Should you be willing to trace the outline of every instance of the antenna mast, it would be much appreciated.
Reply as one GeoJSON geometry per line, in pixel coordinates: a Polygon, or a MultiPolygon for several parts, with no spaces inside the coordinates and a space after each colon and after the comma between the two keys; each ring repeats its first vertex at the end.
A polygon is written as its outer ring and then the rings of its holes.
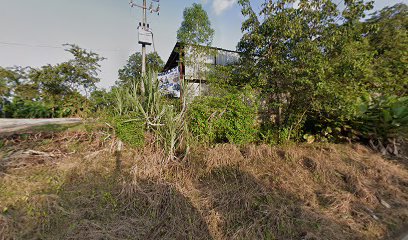
{"type": "MultiPolygon", "coordinates": [[[[157,13],[159,16],[160,8],[160,3],[159,5],[160,0],[151,0],[154,1],[150,3],[150,7],[147,7],[147,0],[143,0],[143,5],[139,5],[134,3],[133,0],[131,0],[130,5],[132,8],[135,7],[141,8],[143,12],[142,18],[142,22],[139,22],[138,30],[139,42],[142,46],[142,76],[144,77],[146,74],[146,46],[148,45],[152,45],[153,39],[153,33],[150,28],[149,24],[147,22],[147,10],[149,10],[151,14],[152,12],[157,13]],[[157,8],[154,8],[153,3],[154,2],[158,3],[157,8]]],[[[144,84],[141,84],[142,88],[142,92],[144,92],[143,85],[144,84]]]]}

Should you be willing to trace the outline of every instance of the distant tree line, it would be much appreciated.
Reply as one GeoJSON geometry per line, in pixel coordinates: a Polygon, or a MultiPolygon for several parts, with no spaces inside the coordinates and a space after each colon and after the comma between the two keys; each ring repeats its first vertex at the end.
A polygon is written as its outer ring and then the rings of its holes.
{"type": "Polygon", "coordinates": [[[100,80],[98,76],[100,66],[100,62],[105,59],[95,53],[87,51],[75,45],[67,44],[65,49],[73,55],[73,59],[65,62],[54,65],[48,65],[38,68],[26,67],[0,68],[1,117],[28,118],[63,117],[77,115],[87,110],[90,105],[89,98],[91,93],[96,90],[96,85],[100,80]]]}
{"type": "MultiPolygon", "coordinates": [[[[65,62],[54,65],[50,64],[39,68],[23,67],[0,68],[0,117],[5,118],[48,118],[78,116],[87,116],[92,112],[112,106],[114,96],[112,90],[122,86],[129,85],[141,77],[141,53],[136,53],[131,55],[126,64],[118,73],[119,77],[112,89],[108,90],[97,88],[96,84],[100,82],[98,75],[100,72],[101,62],[105,59],[96,53],[83,49],[76,45],[65,44],[66,50],[73,55],[73,59],[65,62]]],[[[152,71],[160,71],[163,66],[163,62],[157,53],[149,53],[147,56],[147,66],[152,71]]]]}

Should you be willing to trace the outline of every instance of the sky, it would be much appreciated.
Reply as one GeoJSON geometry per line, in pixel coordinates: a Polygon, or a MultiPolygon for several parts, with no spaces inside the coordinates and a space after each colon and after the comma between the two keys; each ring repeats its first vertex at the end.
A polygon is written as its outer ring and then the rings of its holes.
{"type": "MultiPolygon", "coordinates": [[[[4,67],[21,66],[39,67],[48,64],[54,64],[65,61],[71,58],[70,54],[64,51],[62,44],[69,43],[76,44],[83,48],[94,51],[107,59],[102,62],[99,87],[107,88],[113,85],[117,79],[117,71],[124,65],[131,54],[142,49],[138,44],[137,27],[141,17],[141,9],[129,7],[129,0],[0,0],[0,66],[4,67]]],[[[215,32],[213,46],[234,50],[241,37],[241,25],[243,18],[236,0],[160,0],[160,15],[154,14],[148,14],[148,20],[154,33],[155,49],[148,46],[148,53],[156,50],[162,59],[166,62],[176,42],[176,34],[181,23],[184,8],[190,6],[194,3],[201,3],[208,14],[215,32]]],[[[375,4],[375,10],[401,2],[408,4],[408,0],[377,0],[375,4]]],[[[255,9],[259,10],[261,3],[265,0],[251,0],[255,9]]],[[[136,4],[143,0],[134,0],[136,4]]],[[[149,4],[152,0],[147,0],[149,4]]]]}

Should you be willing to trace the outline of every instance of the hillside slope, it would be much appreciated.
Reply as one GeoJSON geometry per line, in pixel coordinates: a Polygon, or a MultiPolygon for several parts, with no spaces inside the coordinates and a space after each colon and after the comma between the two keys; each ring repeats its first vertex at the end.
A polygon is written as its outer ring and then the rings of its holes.
{"type": "Polygon", "coordinates": [[[334,145],[330,144],[298,145],[280,147],[219,145],[214,147],[193,147],[188,158],[180,162],[162,165],[162,153],[153,146],[148,146],[142,150],[125,149],[117,153],[117,142],[113,140],[103,140],[106,136],[102,133],[77,132],[43,133],[10,136],[2,140],[0,152],[0,239],[218,239],[389,239],[402,230],[408,219],[408,166],[393,160],[388,160],[360,145],[334,145]]]}

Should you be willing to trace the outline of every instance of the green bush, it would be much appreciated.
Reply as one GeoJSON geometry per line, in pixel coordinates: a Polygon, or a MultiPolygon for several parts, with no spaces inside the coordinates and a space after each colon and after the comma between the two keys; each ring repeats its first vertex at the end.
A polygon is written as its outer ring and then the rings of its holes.
{"type": "Polygon", "coordinates": [[[373,97],[367,94],[357,99],[350,108],[354,109],[354,113],[346,115],[339,114],[333,115],[312,112],[309,116],[303,127],[305,134],[303,139],[309,142],[318,141],[332,142],[349,141],[361,141],[365,142],[374,140],[380,142],[385,145],[394,140],[408,137],[408,97],[389,96],[373,97]]]}
{"type": "Polygon", "coordinates": [[[136,120],[128,120],[132,118],[119,117],[121,118],[114,118],[114,120],[113,120],[116,133],[117,137],[125,143],[133,147],[142,147],[144,144],[145,138],[144,134],[145,130],[144,124],[142,121],[136,120]]]}
{"type": "Polygon", "coordinates": [[[82,97],[75,96],[72,98],[68,98],[58,103],[49,103],[42,101],[25,100],[17,98],[13,99],[11,102],[7,102],[4,106],[0,106],[0,111],[2,107],[4,112],[0,112],[2,117],[13,118],[55,118],[64,117],[77,116],[82,113],[86,108],[86,100],[82,97]]]}
{"type": "Polygon", "coordinates": [[[5,105],[4,109],[6,117],[17,118],[48,118],[52,117],[53,113],[52,108],[40,102],[30,101],[17,100],[15,101],[14,101],[9,104],[5,105]]]}
{"type": "Polygon", "coordinates": [[[356,121],[356,126],[360,131],[363,137],[369,139],[374,139],[384,141],[386,141],[392,138],[400,138],[398,137],[407,138],[408,136],[408,97],[386,96],[388,97],[372,98],[368,97],[361,100],[358,117],[358,121],[356,121]]]}
{"type": "Polygon", "coordinates": [[[189,107],[188,115],[189,117],[189,128],[193,136],[202,142],[213,143],[223,143],[227,142],[231,143],[242,144],[252,142],[256,140],[257,132],[256,122],[257,114],[257,108],[253,101],[242,95],[238,94],[230,94],[220,97],[215,97],[215,96],[196,98],[189,107]]]}

